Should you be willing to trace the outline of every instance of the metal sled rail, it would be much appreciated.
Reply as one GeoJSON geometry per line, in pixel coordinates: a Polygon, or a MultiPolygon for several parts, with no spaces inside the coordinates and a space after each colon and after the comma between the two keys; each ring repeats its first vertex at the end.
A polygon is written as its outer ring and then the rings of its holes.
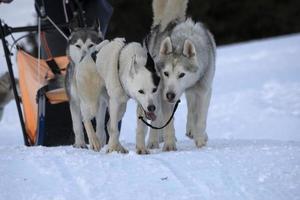
{"type": "MultiPolygon", "coordinates": [[[[3,29],[3,33],[1,30],[0,35],[1,39],[2,38],[7,36],[11,34],[11,33],[26,32],[37,32],[38,30],[38,26],[29,26],[15,27],[11,27],[5,24],[2,25],[2,21],[0,20],[1,21],[1,25],[3,29]]],[[[52,26],[54,25],[48,24],[44,24],[46,25],[41,25],[41,29],[42,31],[49,30],[53,30],[56,28],[52,26]]],[[[70,24],[66,23],[64,24],[56,25],[60,28],[68,28],[70,24]]]]}

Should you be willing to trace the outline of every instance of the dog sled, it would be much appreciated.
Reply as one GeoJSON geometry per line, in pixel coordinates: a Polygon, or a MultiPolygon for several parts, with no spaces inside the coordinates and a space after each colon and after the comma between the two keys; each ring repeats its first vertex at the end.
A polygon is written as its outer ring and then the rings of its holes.
{"type": "MultiPolygon", "coordinates": [[[[19,75],[19,94],[17,89],[14,77],[14,73],[11,61],[11,53],[6,38],[17,32],[34,32],[40,35],[42,31],[51,30],[55,30],[62,34],[67,39],[61,30],[69,27],[70,23],[56,24],[48,16],[45,8],[44,1],[40,1],[36,0],[35,4],[38,15],[38,19],[48,20],[52,23],[46,24],[38,23],[38,26],[10,27],[0,19],[0,35],[11,80],[17,108],[25,145],[27,146],[42,145],[46,146],[69,145],[74,143],[74,137],[68,99],[65,91],[64,82],[66,71],[69,61],[66,55],[44,58],[39,57],[34,57],[16,44],[17,50],[16,56],[19,75]]],[[[85,20],[84,11],[83,12],[80,0],[73,0],[70,6],[74,17],[83,25],[85,20]]],[[[38,41],[41,42],[40,36],[38,41]]]]}

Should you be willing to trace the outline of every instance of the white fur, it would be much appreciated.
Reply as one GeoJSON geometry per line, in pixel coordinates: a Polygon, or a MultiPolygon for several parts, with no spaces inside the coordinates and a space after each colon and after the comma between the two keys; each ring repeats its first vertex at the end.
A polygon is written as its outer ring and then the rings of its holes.
{"type": "MultiPolygon", "coordinates": [[[[124,39],[118,38],[112,41],[102,48],[98,53],[96,63],[98,72],[103,79],[105,83],[102,90],[101,103],[109,105],[110,118],[109,131],[110,137],[107,151],[110,152],[115,151],[125,153],[128,151],[120,144],[119,138],[118,121],[122,119],[126,109],[126,105],[129,98],[133,98],[138,104],[138,109],[147,110],[147,106],[150,104],[156,104],[154,96],[156,95],[152,93],[153,87],[151,73],[144,67],[147,60],[147,52],[139,43],[131,43],[125,46],[124,39]],[[145,94],[140,94],[138,90],[143,90],[145,94]]],[[[145,146],[145,127],[138,122],[137,135],[137,152],[141,154],[149,153],[145,146]]],[[[102,113],[98,113],[98,117],[104,114],[102,113]]],[[[143,115],[141,110],[140,114],[143,115]]]]}
{"type": "Polygon", "coordinates": [[[85,148],[86,146],[84,139],[82,123],[83,122],[85,128],[88,136],[90,146],[92,150],[99,151],[105,145],[106,137],[105,132],[97,130],[96,134],[92,126],[91,121],[96,115],[98,110],[99,105],[100,91],[99,89],[103,83],[103,81],[97,72],[95,63],[92,59],[91,54],[94,50],[96,44],[92,47],[89,46],[94,43],[88,38],[84,43],[80,38],[76,43],[69,46],[69,55],[74,66],[72,66],[74,73],[72,77],[68,80],[70,85],[69,91],[70,95],[70,109],[73,123],[73,127],[75,135],[75,142],[74,147],[81,148],[85,148]],[[80,44],[80,48],[75,46],[80,44]]]}

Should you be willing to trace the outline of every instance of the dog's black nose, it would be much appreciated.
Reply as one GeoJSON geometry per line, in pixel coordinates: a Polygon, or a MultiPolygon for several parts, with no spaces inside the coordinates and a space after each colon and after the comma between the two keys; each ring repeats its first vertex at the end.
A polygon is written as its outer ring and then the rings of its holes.
{"type": "Polygon", "coordinates": [[[166,96],[169,101],[173,101],[175,97],[175,93],[171,92],[168,92],[166,95],[166,96]]]}
{"type": "Polygon", "coordinates": [[[149,112],[154,112],[156,108],[154,105],[149,105],[147,108],[149,112]]]}

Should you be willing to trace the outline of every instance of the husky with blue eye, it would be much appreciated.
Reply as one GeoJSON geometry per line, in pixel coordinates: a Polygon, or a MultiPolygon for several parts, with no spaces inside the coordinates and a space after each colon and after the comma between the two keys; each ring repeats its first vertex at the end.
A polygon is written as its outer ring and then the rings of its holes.
{"type": "MultiPolygon", "coordinates": [[[[100,96],[100,106],[98,115],[102,117],[105,113],[104,107],[109,106],[110,120],[108,131],[110,136],[108,146],[107,152],[111,152],[115,151],[123,153],[129,152],[120,144],[119,138],[118,121],[121,120],[126,110],[127,101],[131,98],[135,100],[137,104],[137,112],[138,116],[143,116],[152,121],[156,121],[158,98],[157,99],[160,79],[155,69],[154,61],[146,49],[141,46],[141,44],[134,42],[127,44],[126,45],[124,39],[116,38],[103,47],[97,54],[96,64],[98,72],[104,81],[102,92],[100,96]]],[[[148,128],[137,118],[136,147],[136,152],[139,154],[148,154],[149,152],[145,145],[145,136],[148,128]]]]}
{"type": "MultiPolygon", "coordinates": [[[[75,136],[75,142],[73,146],[77,148],[87,148],[84,138],[84,135],[82,121],[86,130],[91,150],[98,151],[105,145],[106,139],[105,132],[101,132],[97,122],[96,134],[92,126],[91,121],[97,114],[99,106],[100,90],[103,81],[97,72],[94,57],[95,52],[101,48],[104,43],[99,43],[104,39],[98,27],[100,26],[96,26],[91,28],[75,28],[69,38],[69,44],[67,50],[67,54],[69,57],[70,63],[67,70],[66,79],[66,89],[69,100],[70,108],[75,136]]],[[[103,124],[105,119],[98,119],[97,117],[96,121],[103,120],[103,124]]]]}
{"type": "MultiPolygon", "coordinates": [[[[197,147],[199,148],[205,145],[207,141],[206,124],[207,116],[212,90],[212,86],[215,70],[215,54],[216,48],[214,38],[206,27],[201,23],[196,23],[190,18],[186,19],[186,11],[188,0],[153,0],[153,11],[154,15],[152,29],[145,42],[149,48],[150,53],[153,57],[162,79],[162,110],[164,121],[168,119],[172,112],[176,101],[185,93],[186,96],[188,109],[186,131],[187,136],[193,139],[197,147]]],[[[169,151],[176,150],[175,128],[172,121],[164,130],[164,144],[163,151],[169,151]]],[[[158,147],[158,141],[157,136],[150,136],[148,144],[151,147],[158,147]]]]}

